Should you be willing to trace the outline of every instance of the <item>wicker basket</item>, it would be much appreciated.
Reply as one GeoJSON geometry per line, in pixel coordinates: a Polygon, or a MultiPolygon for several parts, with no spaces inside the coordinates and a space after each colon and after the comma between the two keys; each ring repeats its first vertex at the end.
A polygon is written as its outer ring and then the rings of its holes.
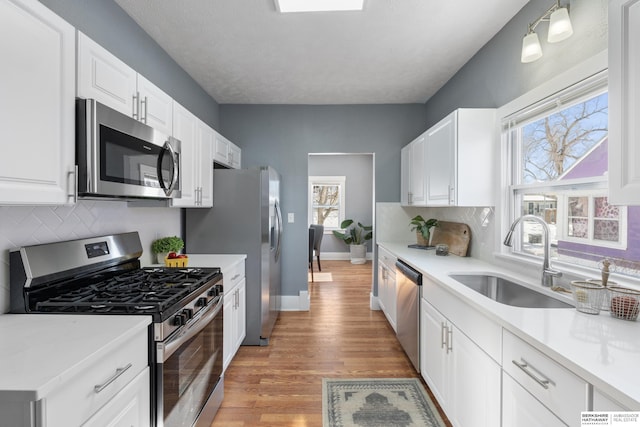
{"type": "Polygon", "coordinates": [[[625,288],[616,286],[611,286],[609,289],[611,301],[610,304],[611,315],[614,317],[625,320],[636,320],[640,311],[640,291],[625,288]]]}
{"type": "Polygon", "coordinates": [[[188,265],[188,257],[183,257],[185,258],[172,258],[174,259],[165,258],[164,261],[166,267],[174,267],[172,268],[181,267],[187,267],[188,265]]]}
{"type": "Polygon", "coordinates": [[[572,293],[575,304],[578,311],[589,314],[599,314],[602,303],[602,299],[606,290],[604,286],[600,284],[596,284],[585,281],[572,281],[571,284],[572,293]]]}
{"type": "MultiPolygon", "coordinates": [[[[602,312],[603,311],[609,311],[610,307],[610,293],[608,289],[609,286],[617,286],[617,282],[611,281],[609,280],[605,286],[605,290],[603,292],[602,304],[600,308],[602,312]]],[[[586,281],[590,283],[598,284],[602,285],[603,280],[597,279],[587,279],[586,281]]]]}

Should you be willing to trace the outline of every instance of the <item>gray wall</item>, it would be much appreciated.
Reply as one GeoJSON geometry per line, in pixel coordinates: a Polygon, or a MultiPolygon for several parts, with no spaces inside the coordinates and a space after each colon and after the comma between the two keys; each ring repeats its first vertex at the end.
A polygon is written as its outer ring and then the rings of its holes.
{"type": "MultiPolygon", "coordinates": [[[[352,219],[365,225],[373,225],[373,202],[374,198],[373,185],[373,154],[342,154],[338,155],[310,155],[308,163],[308,176],[345,176],[345,218],[352,219]]],[[[349,248],[343,240],[336,238],[332,233],[324,235],[321,245],[321,253],[338,252],[349,252],[349,248]]],[[[371,251],[372,242],[368,242],[368,251],[371,251]]]]}
{"type": "Polygon", "coordinates": [[[470,108],[479,107],[492,108],[502,106],[538,86],[563,71],[607,48],[607,33],[607,0],[570,0],[570,15],[574,32],[573,36],[562,42],[551,44],[546,42],[548,23],[541,23],[536,29],[542,46],[543,56],[539,60],[528,64],[521,64],[520,57],[523,37],[527,30],[529,24],[542,15],[554,3],[549,0],[530,0],[530,2],[452,78],[433,96],[426,103],[428,109],[427,116],[429,127],[457,108],[466,107],[470,108]]]}
{"type": "Polygon", "coordinates": [[[377,201],[398,201],[400,190],[400,148],[425,130],[425,106],[420,104],[359,106],[355,105],[331,106],[224,105],[219,106],[223,134],[241,146],[243,168],[267,164],[276,168],[282,175],[282,187],[281,204],[285,219],[283,239],[282,295],[297,296],[301,290],[307,290],[307,231],[308,153],[375,153],[375,195],[377,201]],[[286,223],[286,217],[290,212],[295,214],[295,223],[286,223]]]}
{"type": "Polygon", "coordinates": [[[39,0],[46,6],[115,55],[168,94],[178,102],[215,129],[219,129],[219,108],[217,102],[211,97],[158,45],[112,0],[39,0]]]}

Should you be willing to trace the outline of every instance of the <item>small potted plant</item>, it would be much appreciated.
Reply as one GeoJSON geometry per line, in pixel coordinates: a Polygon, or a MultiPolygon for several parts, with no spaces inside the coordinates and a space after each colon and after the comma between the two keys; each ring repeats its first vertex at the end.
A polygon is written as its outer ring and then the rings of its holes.
{"type": "Polygon", "coordinates": [[[421,246],[429,246],[431,227],[438,227],[438,220],[432,218],[426,221],[422,216],[418,215],[411,219],[410,225],[412,231],[416,231],[417,239],[417,244],[421,246]]]}
{"type": "Polygon", "coordinates": [[[178,253],[184,246],[184,241],[180,237],[174,236],[169,237],[164,237],[153,241],[151,247],[152,252],[156,255],[158,263],[163,263],[165,259],[170,252],[178,253]]]}
{"type": "Polygon", "coordinates": [[[336,237],[344,241],[350,248],[350,258],[352,264],[364,264],[366,261],[366,242],[372,239],[373,235],[373,226],[366,226],[359,222],[355,222],[351,219],[345,219],[340,225],[344,232],[334,230],[333,233],[336,237]]]}

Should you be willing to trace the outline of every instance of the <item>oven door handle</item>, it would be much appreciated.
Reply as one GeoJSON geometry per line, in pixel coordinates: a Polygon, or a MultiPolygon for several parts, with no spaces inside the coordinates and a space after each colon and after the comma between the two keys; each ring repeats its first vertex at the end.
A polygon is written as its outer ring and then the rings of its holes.
{"type": "Polygon", "coordinates": [[[157,343],[158,356],[158,361],[165,362],[180,346],[203,330],[213,319],[217,315],[221,312],[223,305],[221,299],[220,302],[200,315],[195,321],[191,323],[184,329],[180,329],[172,336],[168,338],[166,342],[161,342],[157,343]]]}

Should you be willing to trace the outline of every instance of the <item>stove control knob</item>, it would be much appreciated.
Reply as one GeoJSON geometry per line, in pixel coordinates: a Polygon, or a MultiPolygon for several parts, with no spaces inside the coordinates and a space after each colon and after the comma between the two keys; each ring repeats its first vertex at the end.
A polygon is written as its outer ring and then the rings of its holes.
{"type": "Polygon", "coordinates": [[[208,291],[208,296],[213,297],[214,297],[220,294],[217,288],[215,286],[208,291]]]}
{"type": "Polygon", "coordinates": [[[182,310],[182,315],[187,319],[185,320],[189,320],[193,318],[193,309],[187,308],[186,308],[182,310]]]}
{"type": "Polygon", "coordinates": [[[185,325],[186,321],[186,317],[182,312],[181,314],[177,314],[174,318],[173,323],[175,326],[180,326],[185,325]]]}
{"type": "Polygon", "coordinates": [[[206,297],[201,297],[196,300],[195,305],[197,307],[205,307],[208,303],[208,301],[206,297]]]}

